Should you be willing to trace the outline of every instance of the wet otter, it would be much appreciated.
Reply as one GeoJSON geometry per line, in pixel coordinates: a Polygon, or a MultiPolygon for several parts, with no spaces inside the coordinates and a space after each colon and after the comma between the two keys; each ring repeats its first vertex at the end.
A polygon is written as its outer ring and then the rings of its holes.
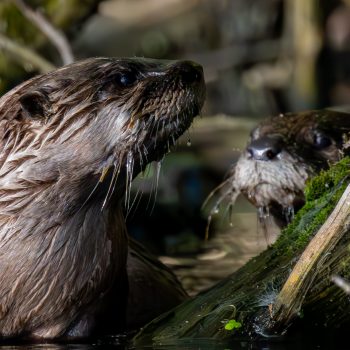
{"type": "Polygon", "coordinates": [[[293,216],[294,211],[299,209],[304,203],[304,189],[307,179],[336,161],[348,152],[347,138],[350,131],[350,114],[325,110],[321,110],[275,116],[261,122],[251,133],[250,141],[232,170],[228,181],[229,191],[233,203],[238,193],[243,193],[252,204],[258,208],[260,217],[265,217],[272,214],[279,226],[284,226],[293,216]]]}
{"type": "MultiPolygon", "coordinates": [[[[45,75],[35,77],[12,90],[0,99],[0,282],[0,337],[22,336],[45,339],[85,337],[100,331],[114,332],[116,324],[123,319],[127,293],[126,272],[128,241],[122,210],[123,197],[129,200],[131,180],[150,162],[162,158],[176,140],[189,126],[202,107],[205,93],[202,68],[190,61],[168,62],[140,59],[94,58],[72,64],[45,75]],[[100,329],[99,321],[108,319],[108,329],[100,329]]],[[[132,259],[138,263],[143,253],[136,253],[132,259]]],[[[153,263],[140,262],[141,270],[153,263]]]]}

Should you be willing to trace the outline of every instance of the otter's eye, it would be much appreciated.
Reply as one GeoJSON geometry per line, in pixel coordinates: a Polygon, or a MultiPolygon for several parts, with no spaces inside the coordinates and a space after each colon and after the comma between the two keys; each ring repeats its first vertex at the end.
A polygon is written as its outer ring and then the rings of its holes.
{"type": "Polygon", "coordinates": [[[323,134],[320,132],[315,132],[313,136],[313,146],[318,149],[322,149],[327,147],[331,145],[332,144],[332,140],[327,136],[323,134]]]}
{"type": "Polygon", "coordinates": [[[128,87],[132,85],[136,82],[137,78],[136,74],[130,71],[128,72],[126,72],[118,74],[114,77],[114,82],[120,86],[124,87],[128,87]]]}

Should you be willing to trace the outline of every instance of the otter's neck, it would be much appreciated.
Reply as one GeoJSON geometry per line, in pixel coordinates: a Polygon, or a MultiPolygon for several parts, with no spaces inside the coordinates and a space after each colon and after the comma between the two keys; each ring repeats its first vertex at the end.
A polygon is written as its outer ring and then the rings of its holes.
{"type": "MultiPolygon", "coordinates": [[[[66,180],[62,186],[59,181],[45,185],[35,184],[23,186],[22,191],[20,185],[15,192],[5,185],[2,195],[4,205],[0,205],[0,223],[2,227],[0,241],[1,248],[0,253],[0,280],[4,282],[0,285],[0,329],[3,336],[12,336],[25,332],[37,337],[52,338],[64,334],[82,318],[87,317],[83,313],[88,309],[89,317],[93,319],[95,311],[103,302],[102,297],[108,293],[112,278],[126,268],[127,242],[125,224],[120,205],[102,207],[101,200],[87,202],[79,208],[72,206],[72,193],[77,193],[73,183],[66,180]]],[[[82,332],[91,332],[88,328],[82,332]]]]}

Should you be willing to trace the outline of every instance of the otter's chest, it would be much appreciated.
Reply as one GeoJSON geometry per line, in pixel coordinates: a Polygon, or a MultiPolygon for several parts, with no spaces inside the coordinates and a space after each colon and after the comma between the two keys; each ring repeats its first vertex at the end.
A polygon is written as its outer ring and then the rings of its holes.
{"type": "Polygon", "coordinates": [[[102,211],[100,206],[81,209],[77,214],[59,223],[48,220],[44,222],[33,220],[32,224],[23,222],[23,228],[27,231],[19,232],[15,229],[16,225],[12,222],[2,229],[1,233],[4,244],[0,249],[0,261],[1,265],[0,276],[1,281],[0,292],[1,313],[0,318],[0,333],[4,336],[16,336],[23,332],[46,338],[56,337],[63,334],[75,323],[87,313],[93,318],[108,293],[114,279],[125,271],[127,251],[127,241],[124,220],[120,209],[102,211]]]}

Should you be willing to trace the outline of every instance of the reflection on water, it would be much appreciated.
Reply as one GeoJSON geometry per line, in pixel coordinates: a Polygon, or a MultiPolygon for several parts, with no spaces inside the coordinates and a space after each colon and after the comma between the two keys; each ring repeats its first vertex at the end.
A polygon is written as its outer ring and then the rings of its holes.
{"type": "Polygon", "coordinates": [[[343,349],[344,339],[338,336],[325,333],[323,334],[308,334],[307,337],[301,336],[290,339],[273,339],[254,341],[241,339],[229,342],[224,342],[214,339],[183,339],[174,341],[174,342],[161,345],[139,347],[135,347],[126,344],[125,339],[121,340],[115,337],[106,338],[87,344],[55,344],[51,343],[41,344],[9,344],[0,346],[0,350],[93,350],[101,350],[103,349],[110,350],[175,350],[179,349],[186,350],[296,350],[314,350],[319,349],[324,350],[339,349],[343,349]]]}
{"type": "Polygon", "coordinates": [[[116,336],[106,337],[102,339],[97,339],[88,343],[69,343],[65,344],[61,343],[34,343],[30,344],[22,342],[16,343],[9,342],[3,345],[0,345],[0,350],[93,350],[91,349],[98,350],[103,349],[110,350],[123,350],[128,348],[126,345],[126,338],[123,334],[123,336],[116,336]]]}

